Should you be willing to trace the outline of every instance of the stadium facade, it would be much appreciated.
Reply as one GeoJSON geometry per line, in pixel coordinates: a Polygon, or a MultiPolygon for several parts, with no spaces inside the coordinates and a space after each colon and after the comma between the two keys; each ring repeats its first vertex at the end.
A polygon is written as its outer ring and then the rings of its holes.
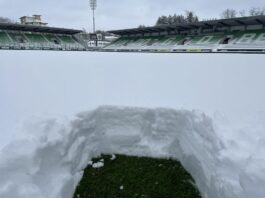
{"type": "Polygon", "coordinates": [[[254,16],[252,17],[244,17],[229,19],[213,20],[174,25],[164,25],[149,27],[118,30],[108,31],[121,37],[111,44],[105,47],[104,50],[108,51],[135,52],[236,52],[243,53],[241,52],[254,53],[265,53],[265,16],[254,16]]]}

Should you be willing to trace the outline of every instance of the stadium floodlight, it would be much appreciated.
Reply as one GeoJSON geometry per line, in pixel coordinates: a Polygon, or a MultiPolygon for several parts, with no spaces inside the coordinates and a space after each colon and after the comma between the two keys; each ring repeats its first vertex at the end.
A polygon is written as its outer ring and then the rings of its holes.
{"type": "Polygon", "coordinates": [[[97,7],[97,0],[90,0],[90,7],[93,12],[93,33],[95,33],[95,11],[97,7]]]}

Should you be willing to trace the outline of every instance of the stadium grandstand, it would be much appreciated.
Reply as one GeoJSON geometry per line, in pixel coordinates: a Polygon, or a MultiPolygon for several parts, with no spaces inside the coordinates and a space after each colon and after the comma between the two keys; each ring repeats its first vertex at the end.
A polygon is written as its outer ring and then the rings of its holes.
{"type": "Polygon", "coordinates": [[[158,26],[128,29],[109,31],[109,32],[120,36],[120,38],[103,48],[106,51],[137,52],[230,52],[265,53],[265,16],[254,16],[252,17],[244,17],[229,19],[225,19],[204,21],[174,25],[162,25],[158,26]]]}
{"type": "Polygon", "coordinates": [[[27,50],[54,50],[77,51],[82,51],[87,49],[78,38],[80,37],[76,36],[84,31],[80,30],[68,29],[62,28],[48,27],[46,23],[42,23],[39,15],[33,15],[33,17],[21,17],[21,23],[0,23],[0,49],[11,49],[18,50],[22,49],[27,50]],[[37,20],[35,19],[37,16],[37,20]]]}

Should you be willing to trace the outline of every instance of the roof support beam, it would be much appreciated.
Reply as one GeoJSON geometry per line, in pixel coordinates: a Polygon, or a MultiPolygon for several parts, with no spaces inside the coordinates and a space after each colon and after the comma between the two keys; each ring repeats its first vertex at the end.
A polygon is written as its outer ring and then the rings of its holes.
{"type": "Polygon", "coordinates": [[[265,24],[265,22],[264,22],[259,19],[256,19],[254,20],[264,26],[265,24]]]}
{"type": "Polygon", "coordinates": [[[181,31],[185,30],[189,30],[193,28],[184,27],[186,26],[177,25],[177,29],[181,30],[181,31]]]}
{"type": "Polygon", "coordinates": [[[222,25],[222,26],[229,27],[231,26],[226,23],[219,21],[218,23],[222,25]]]}
{"type": "Polygon", "coordinates": [[[189,26],[195,29],[197,29],[201,26],[194,25],[191,25],[189,26]]]}
{"type": "Polygon", "coordinates": [[[244,26],[247,24],[239,20],[236,20],[234,21],[241,25],[245,25],[244,26]]]}
{"type": "Polygon", "coordinates": [[[204,23],[202,24],[208,27],[211,28],[214,26],[209,24],[209,23],[204,23]]]}
{"type": "Polygon", "coordinates": [[[236,20],[234,21],[243,26],[244,26],[244,30],[247,30],[247,24],[239,20],[236,20]]]}

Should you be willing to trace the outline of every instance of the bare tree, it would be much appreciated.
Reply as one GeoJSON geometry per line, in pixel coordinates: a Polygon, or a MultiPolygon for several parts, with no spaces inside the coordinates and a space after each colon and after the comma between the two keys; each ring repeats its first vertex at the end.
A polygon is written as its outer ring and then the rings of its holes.
{"type": "Polygon", "coordinates": [[[139,25],[138,28],[145,28],[147,26],[143,25],[139,25]]]}
{"type": "Polygon", "coordinates": [[[241,10],[240,12],[239,10],[239,14],[241,17],[245,17],[246,15],[246,10],[241,10]]]}
{"type": "Polygon", "coordinates": [[[265,7],[263,8],[256,7],[252,7],[249,11],[249,15],[252,16],[254,16],[265,15],[265,7]]]}
{"type": "Polygon", "coordinates": [[[221,18],[224,19],[235,18],[237,15],[237,11],[233,9],[227,9],[223,11],[221,15],[221,18]]]}
{"type": "Polygon", "coordinates": [[[0,23],[12,23],[12,20],[8,18],[4,17],[0,17],[0,23]]]}

